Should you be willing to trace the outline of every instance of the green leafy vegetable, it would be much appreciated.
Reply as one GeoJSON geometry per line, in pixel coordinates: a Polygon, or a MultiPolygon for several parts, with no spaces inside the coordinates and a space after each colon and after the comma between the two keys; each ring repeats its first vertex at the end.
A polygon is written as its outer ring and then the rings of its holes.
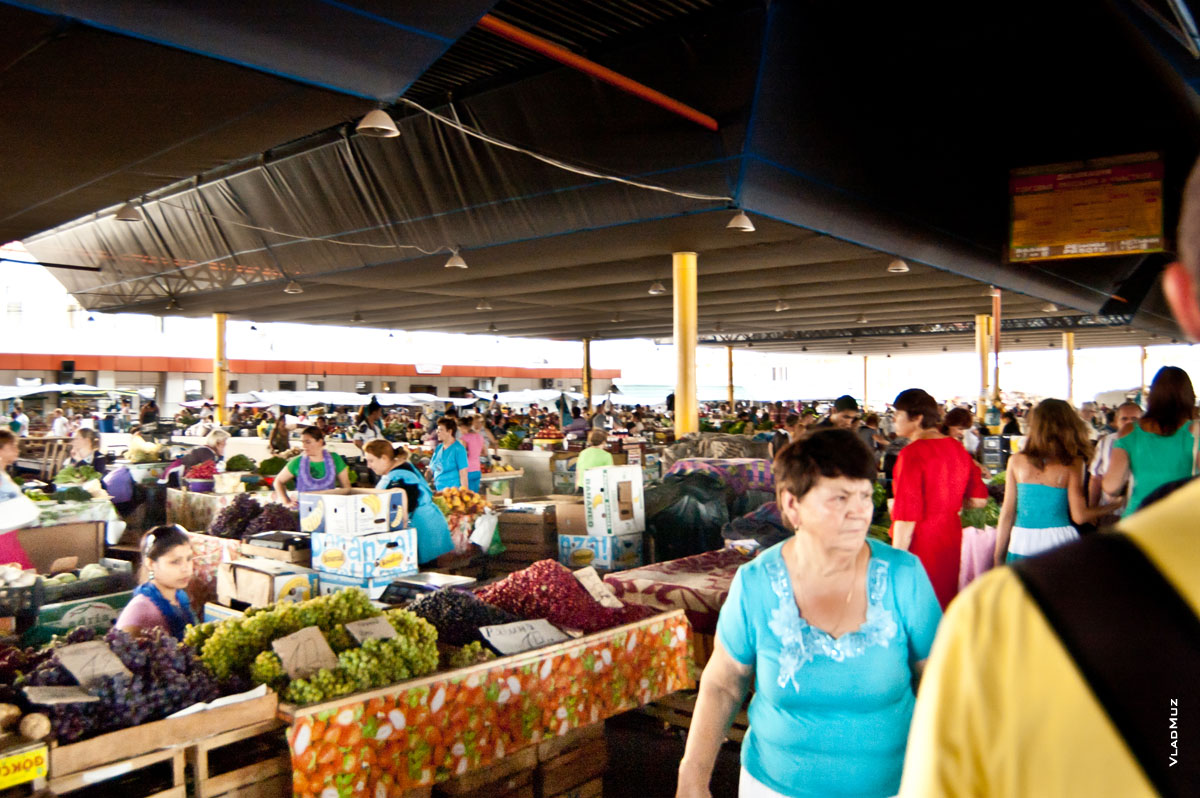
{"type": "Polygon", "coordinates": [[[90,466],[86,465],[79,466],[71,466],[61,469],[55,477],[53,481],[57,484],[81,484],[101,477],[100,473],[90,466]]]}
{"type": "Polygon", "coordinates": [[[228,459],[226,466],[226,472],[253,472],[256,468],[256,464],[254,460],[243,454],[237,454],[228,459]]]}
{"type": "Polygon", "coordinates": [[[286,466],[287,462],[284,458],[278,457],[271,457],[263,461],[259,466],[259,473],[265,476],[273,477],[278,475],[286,466]]]}

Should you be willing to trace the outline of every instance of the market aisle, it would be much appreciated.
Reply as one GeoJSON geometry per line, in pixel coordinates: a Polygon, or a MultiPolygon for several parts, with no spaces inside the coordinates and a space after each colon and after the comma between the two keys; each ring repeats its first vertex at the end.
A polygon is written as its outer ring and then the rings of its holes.
{"type": "MultiPolygon", "coordinates": [[[[604,778],[604,798],[673,798],[675,789],[677,770],[684,748],[683,731],[675,728],[664,730],[661,721],[635,711],[613,717],[605,723],[609,752],[609,768],[604,778]]],[[[740,745],[727,741],[718,755],[711,784],[711,795],[716,796],[736,796],[740,767],[740,745]]]]}

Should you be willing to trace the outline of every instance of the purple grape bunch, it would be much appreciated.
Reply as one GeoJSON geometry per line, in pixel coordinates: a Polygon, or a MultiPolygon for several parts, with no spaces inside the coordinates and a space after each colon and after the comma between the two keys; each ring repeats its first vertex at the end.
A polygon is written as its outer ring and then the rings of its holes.
{"type": "Polygon", "coordinates": [[[245,493],[237,494],[232,503],[221,510],[210,525],[209,532],[215,536],[233,539],[240,539],[246,535],[248,526],[263,512],[263,505],[249,494],[245,493]]]}
{"type": "Polygon", "coordinates": [[[299,531],[299,513],[289,509],[281,504],[273,502],[262,507],[262,512],[249,522],[245,534],[250,535],[274,531],[299,531]]]}

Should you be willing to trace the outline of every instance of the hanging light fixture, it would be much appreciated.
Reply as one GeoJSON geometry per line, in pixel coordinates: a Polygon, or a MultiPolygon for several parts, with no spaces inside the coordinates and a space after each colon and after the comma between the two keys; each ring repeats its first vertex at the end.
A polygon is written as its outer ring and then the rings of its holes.
{"type": "Polygon", "coordinates": [[[400,133],[394,121],[388,113],[380,107],[367,113],[356,125],[356,132],[364,136],[382,138],[389,138],[398,137],[400,133]]]}
{"type": "Polygon", "coordinates": [[[860,313],[856,318],[856,323],[862,324],[866,324],[869,320],[865,313],[860,313]]]}
{"type": "Polygon", "coordinates": [[[1041,306],[1041,310],[1044,312],[1055,312],[1059,310],[1058,306],[1054,303],[1048,302],[1041,306]]]}
{"type": "Polygon", "coordinates": [[[618,312],[612,316],[611,321],[613,323],[620,323],[622,320],[621,314],[618,312]]]}
{"type": "Polygon", "coordinates": [[[490,334],[496,334],[498,331],[498,329],[494,322],[488,324],[487,331],[490,334]]]}
{"type": "Polygon", "coordinates": [[[256,331],[258,330],[257,326],[252,324],[249,329],[251,330],[249,331],[256,331]]]}
{"type": "Polygon", "coordinates": [[[168,301],[165,308],[168,311],[175,311],[180,309],[180,304],[175,297],[169,297],[168,301]]]}
{"type": "Polygon", "coordinates": [[[144,217],[139,208],[131,203],[124,203],[117,211],[114,219],[124,222],[140,222],[144,221],[144,217]]]}
{"type": "Polygon", "coordinates": [[[853,355],[853,351],[851,350],[847,350],[847,355],[853,355]]]}
{"type": "Polygon", "coordinates": [[[942,349],[943,352],[948,352],[948,348],[947,346],[943,346],[942,349]]]}
{"type": "Polygon", "coordinates": [[[751,220],[745,212],[739,209],[733,218],[727,223],[726,228],[743,232],[754,232],[756,228],[751,220]]]}
{"type": "Polygon", "coordinates": [[[666,294],[666,289],[662,282],[655,280],[648,289],[648,294],[655,296],[666,294]]]}
{"type": "Polygon", "coordinates": [[[775,312],[782,312],[788,310],[789,306],[783,299],[779,299],[774,308],[775,312]]]}
{"type": "Polygon", "coordinates": [[[903,259],[895,258],[887,265],[887,272],[895,274],[901,274],[908,273],[910,269],[909,265],[903,259]]]}
{"type": "Polygon", "coordinates": [[[723,331],[723,323],[719,320],[714,323],[713,328],[714,332],[719,333],[723,331]]]}
{"type": "Polygon", "coordinates": [[[364,320],[364,318],[360,311],[355,310],[351,317],[351,323],[362,323],[364,320]]]}
{"type": "Polygon", "coordinates": [[[444,268],[450,268],[467,269],[468,267],[467,263],[461,256],[457,247],[452,250],[452,253],[444,265],[444,268]]]}
{"type": "Polygon", "coordinates": [[[87,321],[89,322],[93,322],[96,320],[95,319],[94,315],[89,314],[87,321]]]}
{"type": "Polygon", "coordinates": [[[290,279],[283,290],[287,294],[301,294],[304,292],[304,288],[294,279],[290,279]]]}
{"type": "Polygon", "coordinates": [[[489,311],[493,309],[491,303],[487,298],[482,298],[484,299],[480,299],[476,306],[476,311],[489,311]]]}
{"type": "Polygon", "coordinates": [[[807,352],[807,346],[802,346],[801,352],[807,352]]]}

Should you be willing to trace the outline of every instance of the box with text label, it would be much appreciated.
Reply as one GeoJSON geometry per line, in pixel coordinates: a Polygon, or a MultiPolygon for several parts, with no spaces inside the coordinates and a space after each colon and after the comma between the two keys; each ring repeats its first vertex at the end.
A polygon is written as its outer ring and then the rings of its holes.
{"type": "Polygon", "coordinates": [[[418,569],[417,533],[414,528],[368,535],[343,535],[323,533],[314,533],[311,538],[313,567],[323,574],[327,573],[359,578],[391,578],[416,573],[418,569]]]}
{"type": "Polygon", "coordinates": [[[354,488],[299,493],[300,530],[307,533],[325,533],[345,535],[367,535],[404,529],[408,525],[406,504],[407,494],[402,489],[384,490],[354,488]]]}
{"type": "Polygon", "coordinates": [[[645,531],[645,507],[642,469],[638,466],[626,466],[596,467],[585,472],[583,479],[583,492],[588,535],[627,535],[645,531]]]}
{"type": "Polygon", "coordinates": [[[620,570],[642,566],[643,554],[643,537],[641,533],[627,535],[581,535],[559,535],[559,562],[571,568],[580,568],[588,566],[608,570],[620,570]]]}
{"type": "Polygon", "coordinates": [[[264,606],[278,602],[297,603],[316,596],[317,584],[317,575],[315,571],[298,565],[265,559],[241,559],[219,564],[217,574],[217,587],[218,601],[227,606],[236,600],[255,606],[264,606]]]}
{"type": "Polygon", "coordinates": [[[345,589],[356,588],[366,592],[371,599],[378,600],[392,581],[392,577],[373,578],[369,577],[363,578],[327,573],[319,573],[319,595],[326,595],[332,594],[345,589]]]}

